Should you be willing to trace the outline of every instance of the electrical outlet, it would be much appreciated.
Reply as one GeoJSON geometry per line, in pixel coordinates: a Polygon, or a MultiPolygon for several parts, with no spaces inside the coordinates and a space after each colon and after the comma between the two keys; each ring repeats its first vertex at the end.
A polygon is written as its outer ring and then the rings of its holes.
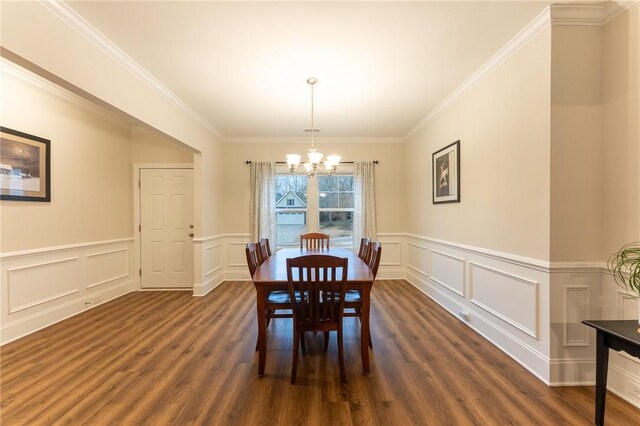
{"type": "Polygon", "coordinates": [[[640,399],[640,385],[633,383],[631,383],[630,386],[630,391],[629,393],[636,398],[640,399]]]}
{"type": "Polygon", "coordinates": [[[464,321],[468,323],[469,321],[470,323],[470,315],[468,312],[464,311],[460,311],[459,314],[460,318],[464,321]]]}

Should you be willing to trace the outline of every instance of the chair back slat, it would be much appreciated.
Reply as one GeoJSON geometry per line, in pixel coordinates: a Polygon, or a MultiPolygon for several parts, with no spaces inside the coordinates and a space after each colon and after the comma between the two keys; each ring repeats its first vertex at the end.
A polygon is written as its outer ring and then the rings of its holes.
{"type": "Polygon", "coordinates": [[[379,267],[382,251],[382,247],[380,241],[376,241],[370,244],[370,256],[368,264],[370,268],[375,279],[379,267]]]}
{"type": "Polygon", "coordinates": [[[371,251],[370,250],[371,240],[369,237],[365,237],[361,239],[359,251],[358,255],[364,262],[368,264],[371,251]]]}
{"type": "Polygon", "coordinates": [[[300,234],[300,248],[313,249],[329,249],[329,243],[330,237],[328,234],[318,233],[309,233],[305,234],[300,234]]]}
{"type": "Polygon", "coordinates": [[[257,244],[251,242],[246,245],[245,251],[247,262],[251,277],[253,278],[255,272],[260,264],[257,244]]]}
{"type": "Polygon", "coordinates": [[[271,252],[269,243],[269,239],[265,238],[261,238],[257,244],[258,248],[258,252],[259,262],[261,264],[265,261],[271,256],[271,252]]]}
{"type": "Polygon", "coordinates": [[[334,324],[342,320],[342,316],[347,280],[348,259],[333,256],[309,255],[295,258],[287,259],[287,269],[288,289],[296,306],[293,310],[294,321],[308,325],[325,325],[334,324]],[[294,296],[299,291],[299,300],[294,296]]]}

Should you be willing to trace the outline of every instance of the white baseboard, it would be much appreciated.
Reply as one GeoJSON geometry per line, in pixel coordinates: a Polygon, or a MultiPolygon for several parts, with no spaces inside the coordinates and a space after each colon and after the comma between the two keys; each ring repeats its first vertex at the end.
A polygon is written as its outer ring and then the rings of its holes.
{"type": "Polygon", "coordinates": [[[213,275],[209,278],[203,283],[199,284],[195,284],[193,288],[193,296],[199,297],[204,296],[207,294],[223,282],[225,281],[224,277],[224,273],[221,271],[213,275]]]}
{"type": "Polygon", "coordinates": [[[122,296],[133,291],[133,281],[128,281],[76,299],[36,313],[12,322],[4,324],[0,328],[0,338],[3,345],[35,332],[100,305],[122,296]]]}

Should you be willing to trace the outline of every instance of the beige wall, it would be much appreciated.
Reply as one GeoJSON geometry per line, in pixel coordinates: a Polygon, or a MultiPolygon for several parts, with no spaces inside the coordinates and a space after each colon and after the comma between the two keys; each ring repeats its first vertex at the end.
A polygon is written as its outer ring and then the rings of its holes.
{"type": "Polygon", "coordinates": [[[549,259],[550,113],[550,53],[551,31],[547,29],[518,51],[452,106],[425,124],[409,141],[405,155],[407,229],[409,233],[540,259],[549,259]],[[461,203],[432,205],[431,190],[431,153],[457,140],[461,140],[461,203]]]}
{"type": "MultiPolygon", "coordinates": [[[[319,151],[325,154],[339,153],[344,161],[380,161],[375,170],[376,185],[377,229],[379,233],[405,232],[405,213],[404,150],[404,144],[384,143],[352,143],[348,144],[332,143],[323,143],[318,145],[319,151]]],[[[264,161],[284,161],[286,154],[294,152],[304,155],[310,144],[290,143],[226,143],[224,147],[224,196],[226,233],[249,233],[249,166],[245,164],[245,160],[264,161]]]]}
{"type": "Polygon", "coordinates": [[[229,209],[225,198],[227,194],[226,189],[227,178],[225,172],[228,161],[224,156],[224,144],[218,140],[211,140],[208,146],[204,147],[199,154],[194,157],[194,162],[196,186],[196,210],[202,212],[202,216],[196,231],[196,235],[206,237],[229,232],[230,227],[226,221],[229,209]],[[200,234],[197,230],[202,230],[200,234]]]}
{"type": "Polygon", "coordinates": [[[602,160],[604,173],[603,184],[604,225],[603,229],[604,251],[604,259],[628,242],[640,240],[640,82],[640,47],[639,43],[640,35],[640,6],[636,3],[632,8],[616,17],[603,27],[603,75],[602,82],[603,156],[602,160]]]}
{"type": "Polygon", "coordinates": [[[550,258],[554,261],[600,261],[602,247],[602,220],[603,216],[602,201],[602,114],[600,85],[602,62],[602,28],[598,26],[554,26],[552,30],[551,91],[551,237],[550,258]]]}
{"type": "Polygon", "coordinates": [[[132,231],[132,202],[129,127],[106,118],[74,104],[0,74],[2,96],[5,101],[1,102],[3,126],[51,140],[51,186],[52,196],[51,203],[6,201],[0,201],[2,211],[1,236],[3,252],[94,241],[131,237],[132,231]]]}
{"type": "Polygon", "coordinates": [[[133,128],[131,132],[131,163],[193,163],[193,157],[194,151],[188,147],[177,142],[171,140],[155,132],[140,128],[133,128]]]}

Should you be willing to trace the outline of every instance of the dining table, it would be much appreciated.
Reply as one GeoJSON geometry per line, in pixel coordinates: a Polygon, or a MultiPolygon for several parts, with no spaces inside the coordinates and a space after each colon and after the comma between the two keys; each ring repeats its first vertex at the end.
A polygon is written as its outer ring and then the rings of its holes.
{"type": "Polygon", "coordinates": [[[258,267],[253,278],[256,291],[256,302],[258,329],[258,348],[259,356],[258,375],[263,377],[265,368],[267,349],[266,329],[267,325],[265,303],[269,292],[279,290],[287,290],[287,272],[286,259],[313,254],[335,256],[348,259],[347,278],[347,289],[360,291],[362,303],[361,328],[361,355],[364,374],[369,374],[369,346],[370,294],[374,279],[373,274],[368,265],[355,253],[351,250],[346,248],[314,249],[284,248],[275,252],[258,267]]]}

